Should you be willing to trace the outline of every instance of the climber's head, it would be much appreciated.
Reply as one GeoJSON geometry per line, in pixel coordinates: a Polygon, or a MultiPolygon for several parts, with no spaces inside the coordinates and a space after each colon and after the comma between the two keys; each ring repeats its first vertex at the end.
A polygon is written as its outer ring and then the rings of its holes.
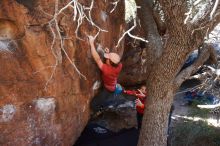
{"type": "Polygon", "coordinates": [[[144,94],[148,93],[146,91],[146,85],[141,85],[140,89],[139,90],[144,94]]]}
{"type": "Polygon", "coordinates": [[[104,56],[106,58],[106,62],[109,66],[110,65],[114,67],[117,67],[120,62],[120,56],[116,53],[105,53],[104,56]]]}

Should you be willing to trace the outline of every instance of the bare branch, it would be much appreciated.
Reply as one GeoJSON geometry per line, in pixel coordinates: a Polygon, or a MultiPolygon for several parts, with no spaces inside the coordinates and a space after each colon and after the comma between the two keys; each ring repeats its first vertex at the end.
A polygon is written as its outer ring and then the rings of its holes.
{"type": "Polygon", "coordinates": [[[200,4],[202,0],[198,0],[194,2],[193,5],[195,6],[199,4],[199,2],[200,4]]]}
{"type": "Polygon", "coordinates": [[[49,66],[47,66],[38,70],[32,73],[35,74],[40,73],[42,71],[48,69],[56,67],[53,65],[49,66]]]}
{"type": "Polygon", "coordinates": [[[54,66],[51,74],[45,85],[44,90],[47,90],[47,87],[50,82],[55,74],[57,65],[58,65],[58,61],[56,59],[56,62],[54,66]]]}
{"type": "Polygon", "coordinates": [[[216,0],[213,8],[210,14],[210,20],[214,19],[213,18],[213,16],[217,9],[218,3],[219,5],[219,0],[216,0]]]}
{"type": "Polygon", "coordinates": [[[214,65],[213,67],[209,66],[205,66],[207,71],[206,70],[207,76],[203,81],[204,82],[200,85],[199,89],[203,92],[201,93],[208,93],[220,98],[220,93],[219,89],[220,83],[220,74],[219,63],[217,67],[218,68],[214,68],[214,65]]]}
{"type": "Polygon", "coordinates": [[[131,38],[132,38],[143,41],[147,43],[149,42],[145,39],[137,36],[132,35],[131,33],[132,29],[133,31],[137,25],[136,19],[132,19],[134,20],[133,23],[134,21],[134,25],[129,29],[125,32],[123,34],[120,39],[119,39],[117,44],[116,47],[118,47],[120,43],[127,33],[131,38]]]}
{"type": "Polygon", "coordinates": [[[192,14],[192,9],[194,8],[190,8],[189,12],[185,13],[186,17],[187,16],[184,21],[184,24],[186,24],[189,19],[191,14],[192,14]]]}
{"type": "Polygon", "coordinates": [[[114,6],[112,10],[109,12],[111,13],[115,10],[118,4],[118,2],[121,0],[117,0],[117,1],[111,3],[114,5],[114,6]]]}
{"type": "MultiPolygon", "coordinates": [[[[94,0],[92,0],[89,8],[85,7],[76,0],[72,0],[67,4],[59,10],[59,0],[56,0],[55,3],[55,11],[54,15],[52,15],[45,13],[46,15],[51,16],[52,16],[52,19],[48,22],[50,30],[52,34],[53,38],[51,45],[51,49],[52,53],[56,60],[55,65],[51,65],[53,66],[53,69],[50,77],[47,81],[45,86],[45,90],[55,74],[56,68],[59,62],[59,58],[57,54],[55,52],[56,49],[54,48],[55,46],[56,40],[59,39],[60,43],[60,47],[61,49],[64,53],[70,63],[79,75],[79,76],[84,78],[86,81],[86,78],[79,70],[66,51],[64,46],[64,42],[65,38],[61,35],[61,30],[58,23],[58,17],[59,15],[64,13],[64,11],[68,8],[72,8],[74,12],[73,19],[75,22],[77,19],[77,26],[75,31],[76,37],[80,39],[78,36],[78,30],[82,23],[84,18],[93,26],[94,26],[99,30],[96,36],[96,38],[100,31],[108,32],[106,30],[102,29],[97,25],[96,25],[92,19],[91,14],[94,4],[94,0]],[[87,10],[88,10],[89,14],[89,16],[86,15],[84,11],[87,10]]],[[[42,11],[44,12],[45,11],[41,10],[42,11]]]]}
{"type": "Polygon", "coordinates": [[[209,75],[209,73],[207,72],[202,72],[204,73],[194,75],[189,77],[189,79],[194,79],[202,81],[206,79],[209,75]]]}
{"type": "Polygon", "coordinates": [[[199,30],[201,28],[203,29],[204,27],[207,31],[207,33],[208,33],[213,30],[213,29],[220,21],[220,15],[219,0],[216,0],[214,5],[215,6],[211,7],[211,4],[206,4],[206,8],[205,6],[204,10],[200,10],[202,14],[199,14],[199,11],[198,13],[199,17],[196,16],[198,15],[195,15],[192,22],[194,30],[199,30]]]}
{"type": "MultiPolygon", "coordinates": [[[[94,2],[94,0],[92,0],[91,4],[89,8],[87,8],[89,11],[89,17],[87,17],[87,16],[84,12],[85,17],[89,23],[90,22],[92,25],[93,26],[94,26],[100,31],[105,32],[109,32],[106,30],[101,28],[97,25],[95,24],[91,16],[91,12],[93,8],[94,2]]],[[[80,3],[80,5],[81,5],[81,4],[80,3]]]]}

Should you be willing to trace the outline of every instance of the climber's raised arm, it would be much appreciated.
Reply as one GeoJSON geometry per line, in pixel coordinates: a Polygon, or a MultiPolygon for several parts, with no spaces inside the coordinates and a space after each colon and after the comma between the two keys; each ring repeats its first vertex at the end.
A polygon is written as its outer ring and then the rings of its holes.
{"type": "Polygon", "coordinates": [[[93,36],[89,36],[89,41],[91,48],[91,53],[95,61],[100,69],[102,68],[103,63],[97,51],[96,50],[94,43],[94,37],[93,36]]]}

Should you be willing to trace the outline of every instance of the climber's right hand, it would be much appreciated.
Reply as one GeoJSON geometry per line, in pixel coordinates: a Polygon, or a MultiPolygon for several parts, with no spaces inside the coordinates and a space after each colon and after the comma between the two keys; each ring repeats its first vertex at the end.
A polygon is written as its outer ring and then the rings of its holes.
{"type": "Polygon", "coordinates": [[[92,36],[88,36],[89,40],[90,43],[94,43],[95,38],[92,36]]]}

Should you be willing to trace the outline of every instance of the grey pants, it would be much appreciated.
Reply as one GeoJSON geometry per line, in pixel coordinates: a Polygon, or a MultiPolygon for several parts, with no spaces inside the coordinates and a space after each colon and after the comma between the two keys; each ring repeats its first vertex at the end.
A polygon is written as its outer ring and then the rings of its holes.
{"type": "Polygon", "coordinates": [[[100,110],[108,108],[110,106],[116,107],[118,105],[124,102],[125,102],[125,98],[120,94],[114,94],[114,92],[111,92],[104,88],[93,98],[93,99],[91,103],[91,107],[94,112],[96,112],[100,110]]]}

